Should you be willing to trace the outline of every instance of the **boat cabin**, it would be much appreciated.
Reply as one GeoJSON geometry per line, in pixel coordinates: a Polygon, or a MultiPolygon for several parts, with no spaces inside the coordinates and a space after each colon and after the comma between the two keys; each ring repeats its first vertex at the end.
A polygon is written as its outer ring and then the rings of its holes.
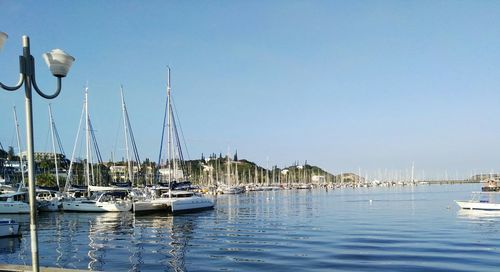
{"type": "Polygon", "coordinates": [[[26,202],[26,192],[16,192],[18,193],[14,193],[4,194],[0,195],[0,202],[12,202],[17,201],[26,202]]]}

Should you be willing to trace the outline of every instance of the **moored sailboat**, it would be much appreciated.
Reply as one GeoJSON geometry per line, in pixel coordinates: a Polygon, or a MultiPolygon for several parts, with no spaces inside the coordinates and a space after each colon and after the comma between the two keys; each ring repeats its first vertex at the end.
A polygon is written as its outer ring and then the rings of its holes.
{"type": "MultiPolygon", "coordinates": [[[[119,212],[130,211],[132,208],[132,201],[128,196],[128,189],[112,190],[107,188],[103,191],[96,191],[92,190],[91,180],[92,152],[90,143],[91,139],[90,131],[92,131],[88,109],[88,89],[86,86],[85,93],[85,101],[84,105],[86,121],[86,150],[85,173],[85,179],[87,187],[87,195],[90,197],[67,197],[63,202],[63,211],[84,212],[119,212]]],[[[92,178],[95,176],[92,170],[92,178]]],[[[97,145],[94,141],[94,146],[98,146],[97,145]]],[[[92,138],[95,142],[95,137],[92,138]]],[[[67,182],[69,185],[69,180],[67,182]]]]}
{"type": "Polygon", "coordinates": [[[183,212],[188,212],[201,209],[208,209],[213,208],[214,202],[208,198],[187,190],[176,190],[174,189],[179,180],[185,180],[185,172],[182,168],[183,162],[183,157],[174,116],[173,105],[171,94],[170,75],[170,68],[168,68],[167,87],[167,100],[162,132],[162,138],[158,163],[157,185],[148,189],[144,197],[134,201],[133,208],[134,212],[148,212],[166,210],[176,213],[183,212]],[[163,142],[165,131],[167,131],[166,163],[161,167],[160,162],[161,162],[163,142]]]}

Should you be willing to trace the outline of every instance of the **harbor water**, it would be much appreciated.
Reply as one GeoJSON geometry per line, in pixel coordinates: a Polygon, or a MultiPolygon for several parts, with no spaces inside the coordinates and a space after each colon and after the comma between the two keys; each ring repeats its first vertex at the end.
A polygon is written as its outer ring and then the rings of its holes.
{"type": "MultiPolygon", "coordinates": [[[[184,215],[157,214],[136,216],[132,213],[39,213],[39,245],[40,265],[46,266],[104,271],[498,271],[500,266],[500,213],[460,211],[453,200],[469,199],[471,191],[480,190],[480,184],[429,185],[390,187],[296,190],[269,191],[217,196],[215,209],[184,215]]],[[[22,238],[0,238],[0,263],[30,265],[29,215],[5,215],[22,223],[22,238]]]]}

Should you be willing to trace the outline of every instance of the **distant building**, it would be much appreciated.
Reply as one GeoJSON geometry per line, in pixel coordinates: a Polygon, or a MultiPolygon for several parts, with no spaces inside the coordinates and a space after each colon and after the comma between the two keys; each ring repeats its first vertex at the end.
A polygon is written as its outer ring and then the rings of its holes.
{"type": "Polygon", "coordinates": [[[28,165],[27,161],[24,160],[21,168],[21,164],[20,161],[13,161],[5,160],[3,164],[4,169],[8,171],[10,170],[11,171],[15,173],[21,173],[22,171],[27,172],[28,165]]]}
{"type": "Polygon", "coordinates": [[[322,175],[313,175],[311,178],[312,182],[319,183],[325,183],[326,181],[326,177],[322,175]]]}
{"type": "MultiPolygon", "coordinates": [[[[113,181],[128,181],[129,177],[128,176],[128,166],[124,165],[114,165],[109,167],[111,177],[113,181]]],[[[139,170],[139,168],[136,164],[136,166],[132,166],[132,172],[134,176],[138,174],[139,170]]]]}
{"type": "Polygon", "coordinates": [[[177,170],[165,168],[160,168],[162,169],[159,169],[160,180],[163,181],[167,181],[170,177],[173,180],[179,181],[184,180],[184,175],[182,170],[178,169],[177,170]]]}
{"type": "MultiPolygon", "coordinates": [[[[39,163],[45,160],[52,161],[54,160],[54,153],[52,152],[34,152],[34,162],[39,163]]],[[[58,164],[64,164],[68,162],[69,161],[64,154],[57,153],[55,154],[58,160],[58,164]]],[[[27,153],[28,152],[24,151],[19,154],[23,157],[23,161],[27,161],[27,153]]]]}

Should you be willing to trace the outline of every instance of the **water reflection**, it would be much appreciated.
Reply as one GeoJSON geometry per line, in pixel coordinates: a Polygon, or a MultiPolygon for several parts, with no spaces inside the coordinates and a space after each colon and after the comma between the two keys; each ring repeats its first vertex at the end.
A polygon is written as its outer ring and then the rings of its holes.
{"type": "MultiPolygon", "coordinates": [[[[196,227],[198,217],[194,215],[180,216],[173,216],[165,214],[158,214],[147,216],[135,217],[133,213],[104,213],[100,214],[86,213],[53,213],[41,215],[40,220],[39,237],[41,265],[81,269],[113,271],[157,271],[161,270],[176,271],[186,271],[186,253],[196,227]]],[[[17,259],[30,260],[29,251],[29,241],[23,245],[22,241],[15,243],[11,241],[7,248],[10,252],[21,251],[17,259]],[[20,249],[20,245],[28,246],[27,251],[20,249]]]]}
{"type": "Polygon", "coordinates": [[[5,238],[0,238],[0,254],[7,254],[14,253],[20,249],[21,242],[21,238],[19,237],[7,237],[5,238]]]}
{"type": "Polygon", "coordinates": [[[88,269],[93,270],[103,270],[103,265],[107,262],[108,254],[107,252],[121,247],[120,243],[117,243],[118,237],[123,237],[122,239],[129,237],[133,230],[133,214],[129,213],[103,213],[89,219],[89,231],[88,236],[89,242],[88,246],[89,246],[88,256],[90,260],[88,265],[88,269]]]}
{"type": "Polygon", "coordinates": [[[133,247],[131,250],[130,260],[132,265],[129,271],[150,270],[163,270],[182,271],[186,270],[185,266],[186,252],[194,230],[196,217],[186,216],[172,216],[168,215],[160,216],[156,215],[147,217],[143,216],[134,218],[134,234],[132,238],[133,247]]]}

